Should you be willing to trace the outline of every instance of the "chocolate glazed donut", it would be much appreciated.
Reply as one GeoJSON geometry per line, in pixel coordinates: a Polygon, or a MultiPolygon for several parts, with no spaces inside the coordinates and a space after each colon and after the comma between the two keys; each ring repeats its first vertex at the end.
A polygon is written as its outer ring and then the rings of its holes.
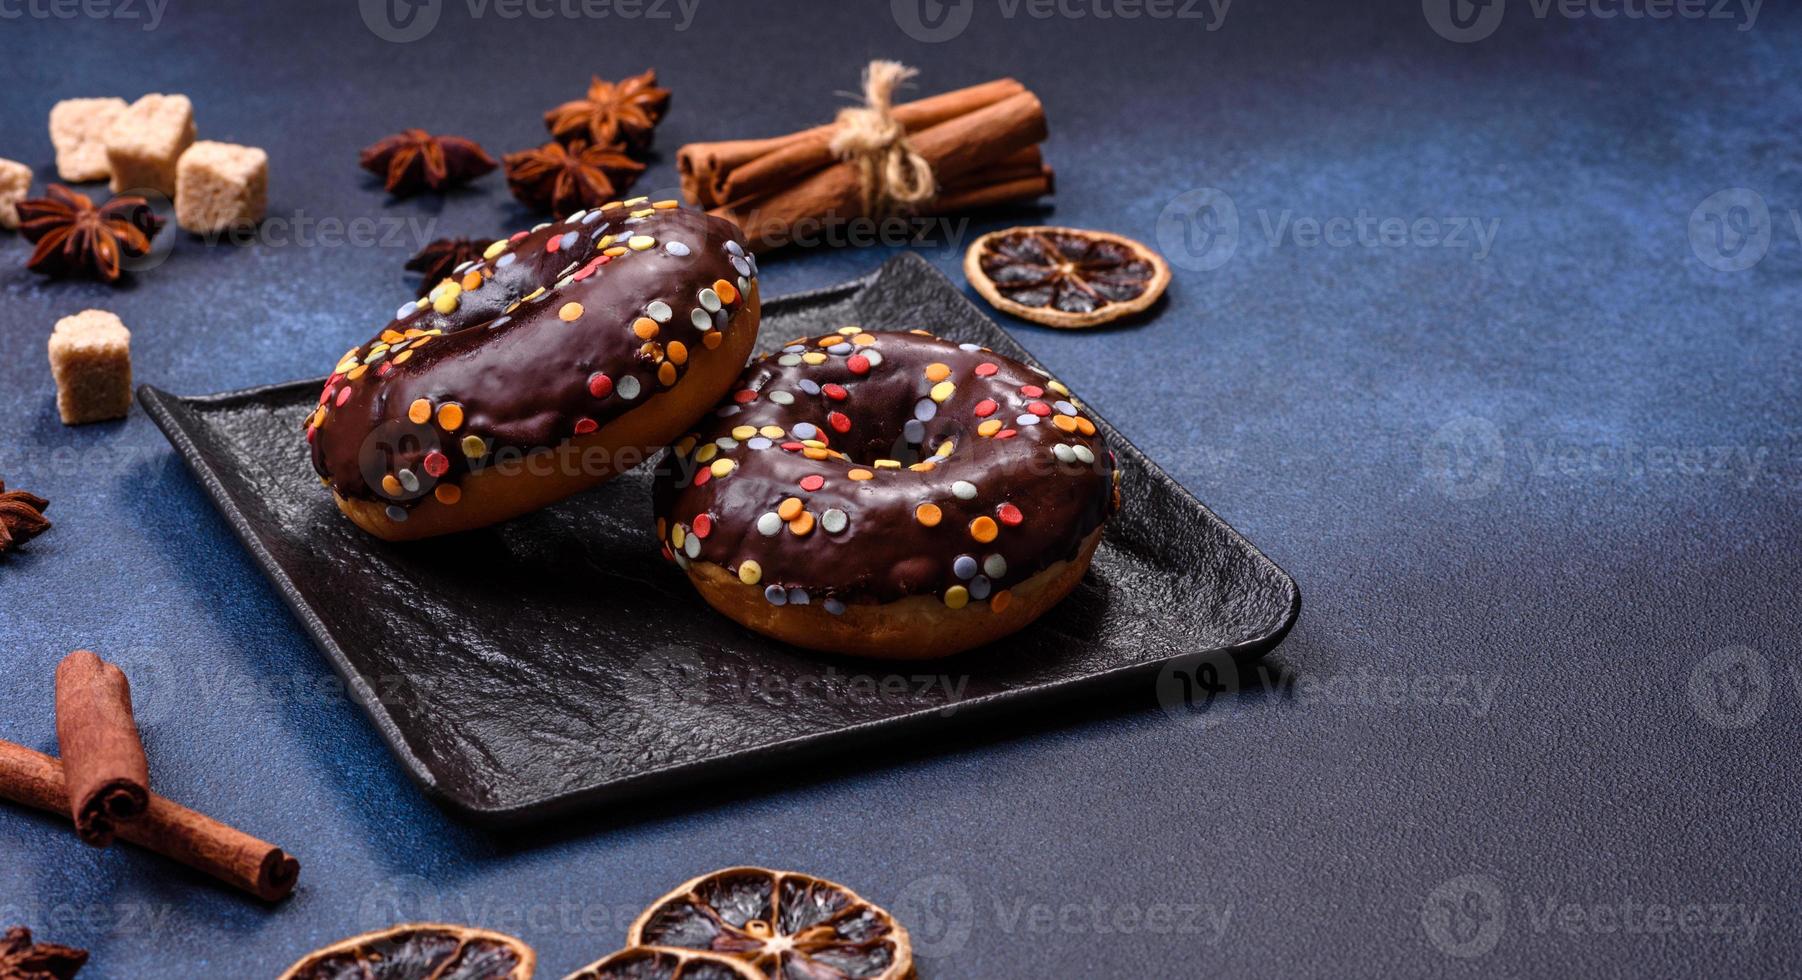
{"type": "Polygon", "coordinates": [[[654,509],[660,541],[712,606],[751,629],[809,649],[894,658],[941,657],[988,642],[1023,627],[1068,593],[1080,579],[1119,500],[1114,457],[1064,385],[1041,372],[974,345],[952,343],[921,333],[871,333],[849,326],[822,338],[802,338],[747,368],[713,418],[673,447],[654,481],[654,509]]]}
{"type": "Polygon", "coordinates": [[[305,425],[314,466],[341,509],[363,529],[389,540],[417,538],[478,527],[537,509],[630,469],[683,432],[727,392],[753,348],[760,318],[756,266],[734,224],[666,201],[649,203],[643,198],[588,211],[492,243],[481,260],[462,265],[425,298],[405,304],[376,338],[342,356],[305,425]]]}

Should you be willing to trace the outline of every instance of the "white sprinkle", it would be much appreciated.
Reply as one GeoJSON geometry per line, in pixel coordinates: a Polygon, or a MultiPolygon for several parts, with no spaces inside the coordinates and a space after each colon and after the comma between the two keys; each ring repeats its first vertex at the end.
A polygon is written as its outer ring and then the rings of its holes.
{"type": "Polygon", "coordinates": [[[534,233],[545,228],[550,227],[551,222],[542,222],[530,228],[530,232],[534,233]]]}
{"type": "Polygon", "coordinates": [[[936,416],[938,409],[938,404],[929,398],[918,400],[914,407],[914,417],[922,422],[931,420],[936,416]]]}
{"type": "Polygon", "coordinates": [[[420,483],[417,477],[412,471],[403,468],[396,472],[397,478],[402,487],[409,492],[417,492],[419,488],[420,483]]]}
{"type": "Polygon", "coordinates": [[[685,539],[683,549],[687,556],[691,558],[698,558],[701,548],[701,539],[691,531],[685,539]]]}
{"type": "Polygon", "coordinates": [[[780,405],[790,405],[795,401],[794,395],[786,391],[776,390],[769,392],[768,397],[773,403],[780,405]]]}
{"type": "Polygon", "coordinates": [[[632,376],[626,376],[618,381],[615,386],[615,393],[625,400],[632,400],[639,396],[641,386],[639,380],[632,376]]]}
{"type": "Polygon", "coordinates": [[[1053,446],[1053,453],[1060,462],[1067,463],[1074,462],[1076,457],[1074,452],[1070,446],[1062,443],[1053,446]]]}
{"type": "Polygon", "coordinates": [[[802,379],[797,382],[797,387],[804,393],[811,396],[816,396],[820,394],[821,388],[817,383],[809,379],[802,379]]]}
{"type": "Polygon", "coordinates": [[[1077,409],[1072,403],[1066,400],[1060,400],[1055,402],[1053,407],[1061,414],[1068,416],[1073,416],[1077,414],[1077,409]]]}
{"type": "Polygon", "coordinates": [[[967,500],[972,499],[977,495],[977,488],[974,484],[967,481],[958,480],[954,482],[951,487],[953,494],[959,499],[967,500]]]}
{"type": "Polygon", "coordinates": [[[808,605],[810,602],[810,595],[803,589],[796,588],[788,591],[787,597],[790,604],[799,605],[808,605]]]}
{"type": "Polygon", "coordinates": [[[756,525],[759,532],[766,536],[773,536],[780,532],[784,523],[778,514],[771,512],[766,512],[758,518],[756,525]]]}
{"type": "Polygon", "coordinates": [[[974,352],[982,349],[979,345],[972,343],[960,343],[958,346],[960,350],[968,352],[974,352]]]}
{"type": "Polygon", "coordinates": [[[764,594],[766,599],[770,604],[780,606],[786,604],[787,600],[786,592],[781,586],[772,584],[766,588],[764,594]]]}
{"type": "Polygon", "coordinates": [[[589,212],[585,209],[583,209],[566,216],[563,220],[567,223],[576,223],[583,222],[583,219],[586,218],[589,212]]]}
{"type": "Polygon", "coordinates": [[[874,367],[882,363],[883,359],[881,354],[875,350],[866,348],[864,354],[870,366],[874,367]]]}
{"type": "Polygon", "coordinates": [[[726,240],[724,247],[726,252],[731,255],[736,256],[742,256],[745,254],[743,249],[735,240],[726,240]]]}
{"type": "Polygon", "coordinates": [[[771,439],[761,436],[756,436],[744,443],[748,448],[754,451],[760,451],[769,449],[773,444],[771,439]]]}
{"type": "Polygon", "coordinates": [[[733,268],[740,276],[747,277],[752,275],[751,267],[747,261],[743,258],[738,256],[733,256],[730,261],[733,268]]]}
{"type": "Polygon", "coordinates": [[[782,366],[793,366],[801,363],[802,359],[800,355],[796,354],[785,354],[777,358],[777,363],[782,366]]]}
{"type": "Polygon", "coordinates": [[[1017,416],[1016,424],[1023,426],[1038,425],[1040,420],[1038,416],[1028,413],[1017,416]]]}
{"type": "Polygon", "coordinates": [[[697,295],[697,299],[702,308],[711,314],[721,308],[721,302],[717,293],[711,287],[701,288],[697,295]]]}
{"type": "Polygon", "coordinates": [[[905,440],[911,444],[919,444],[925,440],[925,425],[917,419],[908,419],[904,425],[903,435],[905,440]]]}
{"type": "Polygon", "coordinates": [[[395,319],[399,320],[404,319],[416,312],[420,309],[415,302],[411,301],[402,305],[395,314],[395,319]]]}
{"type": "Polygon", "coordinates": [[[667,323],[672,319],[673,311],[667,304],[661,301],[654,301],[646,306],[646,315],[660,323],[667,323]]]}
{"type": "Polygon", "coordinates": [[[848,516],[841,510],[833,508],[825,511],[821,516],[820,525],[828,534],[836,534],[842,532],[848,525],[848,516]]]}
{"type": "Polygon", "coordinates": [[[987,556],[983,562],[983,572],[992,579],[1000,578],[1006,574],[1007,565],[1003,556],[997,552],[987,556]]]}
{"type": "Polygon", "coordinates": [[[691,311],[690,320],[696,329],[704,332],[712,328],[712,320],[707,310],[697,307],[691,311]]]}
{"type": "Polygon", "coordinates": [[[665,251],[674,256],[681,257],[685,257],[691,255],[691,249],[685,244],[680,242],[672,241],[665,244],[665,251]]]}
{"type": "Polygon", "coordinates": [[[1088,447],[1081,445],[1074,445],[1073,450],[1074,454],[1080,462],[1087,464],[1094,462],[1095,457],[1092,451],[1088,447]]]}
{"type": "Polygon", "coordinates": [[[497,270],[508,267],[517,260],[517,254],[512,252],[508,252],[496,260],[495,266],[497,270]]]}
{"type": "Polygon", "coordinates": [[[853,345],[846,343],[837,343],[827,348],[827,353],[835,355],[847,355],[853,351],[853,345]]]}
{"type": "Polygon", "coordinates": [[[723,451],[730,451],[738,448],[739,444],[738,440],[730,436],[723,436],[715,439],[715,444],[723,451]]]}

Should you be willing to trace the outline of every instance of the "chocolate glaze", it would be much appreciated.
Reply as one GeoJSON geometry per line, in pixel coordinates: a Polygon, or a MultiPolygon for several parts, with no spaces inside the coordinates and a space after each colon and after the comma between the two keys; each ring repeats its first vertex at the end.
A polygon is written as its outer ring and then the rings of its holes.
{"type": "Polygon", "coordinates": [[[1075,557],[1081,542],[1115,510],[1115,459],[1085,418],[1078,432],[1051,424],[1056,415],[1076,424],[1081,411],[1050,377],[998,354],[914,333],[873,333],[863,346],[844,335],[804,339],[750,365],[714,416],[662,460],[654,487],[654,509],[668,554],[681,564],[700,559],[737,571],[747,559],[758,562],[767,599],[812,602],[885,602],[912,595],[943,595],[962,584],[975,600],[1018,584],[1057,561],[1075,557]],[[791,496],[814,518],[810,532],[797,536],[785,522],[771,535],[757,525],[791,496]],[[841,458],[807,459],[795,434],[810,424],[841,458]],[[732,435],[736,427],[775,425],[785,432],[768,446],[732,435]],[[942,402],[931,401],[931,365],[944,365],[955,390],[942,402]],[[985,544],[972,537],[970,523],[983,515],[997,520],[998,536],[985,544]],[[907,467],[933,455],[949,439],[954,449],[924,473],[907,467]],[[842,510],[849,520],[839,533],[828,532],[824,518],[829,509],[842,510]],[[806,390],[802,382],[843,387],[844,400],[806,390]],[[859,375],[852,356],[873,351],[881,362],[859,375]],[[916,509],[927,502],[940,509],[937,525],[922,524],[916,509]],[[979,435],[978,426],[992,418],[1012,437],[979,435]],[[906,423],[924,414],[922,439],[909,443],[906,423]],[[729,474],[717,478],[710,469],[719,458],[735,463],[729,474]],[[959,575],[958,556],[971,557],[978,575],[959,575]],[[1006,503],[1018,509],[1021,520],[1012,526],[1000,517],[1006,503]],[[959,481],[975,485],[975,494],[964,500],[953,489],[959,481]],[[833,429],[830,414],[842,412],[849,430],[833,429]],[[847,475],[856,468],[870,471],[875,478],[855,481],[847,475]],[[975,414],[985,399],[998,404],[988,416],[975,414]],[[879,458],[899,460],[901,468],[875,468],[879,458]],[[825,485],[808,492],[801,481],[821,477],[825,485]],[[1006,563],[999,575],[988,558],[998,553],[1006,563]],[[770,397],[780,391],[794,396],[787,406],[770,397]],[[801,358],[825,352],[824,362],[810,365],[801,358]],[[980,365],[994,365],[992,377],[977,376],[980,365]]]}
{"type": "MultiPolygon", "coordinates": [[[[429,306],[390,322],[383,334],[441,330],[422,346],[400,341],[354,380],[335,372],[322,392],[320,423],[310,435],[314,467],[338,494],[406,508],[428,495],[437,483],[457,483],[473,468],[492,463],[497,450],[530,451],[559,445],[590,419],[598,427],[631,410],[654,405],[665,386],[657,375],[673,340],[685,345],[689,362],[715,355],[691,316],[700,305],[699,294],[721,280],[734,285],[739,296],[708,317],[715,332],[747,302],[756,269],[736,225],[695,210],[635,203],[546,225],[512,240],[506,251],[458,272],[458,280],[475,270],[492,276],[476,289],[459,293],[457,307],[446,315],[429,306]],[[449,432],[434,419],[423,425],[408,421],[409,406],[428,399],[434,413],[448,401],[460,405],[464,422],[449,432]],[[656,244],[614,256],[578,282],[569,277],[603,256],[602,234],[616,237],[609,247],[624,245],[630,236],[649,236],[656,244]],[[668,305],[672,315],[660,323],[652,346],[634,332],[633,323],[646,315],[654,300],[668,305]],[[380,488],[383,476],[404,471],[410,485],[394,496],[380,488]],[[486,453],[474,460],[460,447],[471,434],[484,440],[486,453]],[[613,389],[600,398],[591,391],[590,378],[598,372],[606,375],[613,389]],[[559,312],[572,301],[583,308],[577,320],[565,323],[559,312]],[[423,464],[434,449],[443,454],[430,462],[446,471],[434,479],[423,464]],[[412,357],[380,374],[405,348],[413,349],[412,357]],[[639,395],[625,399],[631,378],[637,382],[639,395]],[[519,302],[540,287],[545,291],[530,301],[519,302]]],[[[363,364],[381,340],[380,335],[345,356],[363,364]]],[[[675,366],[678,382],[687,363],[675,366]]]]}

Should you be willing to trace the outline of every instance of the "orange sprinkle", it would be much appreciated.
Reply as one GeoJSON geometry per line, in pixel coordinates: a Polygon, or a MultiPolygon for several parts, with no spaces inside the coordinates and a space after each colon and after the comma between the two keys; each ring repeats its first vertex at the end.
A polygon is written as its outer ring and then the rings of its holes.
{"type": "Polygon", "coordinates": [[[996,613],[1001,613],[1010,605],[1012,596],[1010,590],[1001,590],[993,594],[989,599],[991,610],[996,613]]]}
{"type": "Polygon", "coordinates": [[[823,448],[813,447],[807,447],[802,450],[803,457],[814,460],[823,460],[829,458],[832,454],[827,450],[823,448]]]}
{"type": "Polygon", "coordinates": [[[998,525],[991,517],[984,515],[971,521],[969,527],[971,536],[978,542],[986,543],[994,540],[998,533],[998,525]]]}
{"type": "Polygon", "coordinates": [[[421,397],[409,405],[408,414],[408,419],[417,424],[424,424],[432,417],[432,407],[430,401],[421,397]]]}
{"type": "Polygon", "coordinates": [[[978,425],[977,429],[979,436],[988,437],[992,436],[1001,429],[1002,425],[1001,421],[997,419],[989,419],[978,425]]]}
{"type": "Polygon", "coordinates": [[[802,512],[799,516],[788,522],[788,529],[796,536],[804,537],[812,531],[815,525],[815,519],[813,514],[808,512],[802,512]]]}
{"type": "Polygon", "coordinates": [[[454,431],[461,427],[464,421],[464,409],[458,404],[453,402],[442,405],[437,412],[438,425],[447,431],[454,431]]]}
{"type": "Polygon", "coordinates": [[[677,365],[683,365],[688,360],[688,352],[686,347],[681,341],[671,341],[667,349],[667,355],[670,361],[677,365]]]}
{"type": "Polygon", "coordinates": [[[368,371],[368,365],[364,364],[352,368],[346,375],[347,379],[351,381],[355,381],[368,371]]]}
{"type": "Polygon", "coordinates": [[[729,304],[735,302],[739,296],[737,288],[731,283],[721,278],[713,284],[713,289],[723,304],[729,304]]]}
{"type": "Polygon", "coordinates": [[[856,481],[864,481],[874,479],[874,473],[870,470],[861,468],[857,468],[849,471],[847,475],[849,479],[856,481]]]}
{"type": "Polygon", "coordinates": [[[1051,420],[1053,425],[1062,431],[1069,432],[1073,432],[1078,428],[1078,424],[1074,418],[1060,414],[1054,416],[1051,420]]]}
{"type": "Polygon", "coordinates": [[[719,347],[723,340],[723,335],[718,331],[710,331],[703,335],[703,343],[706,348],[711,350],[719,347]]]}
{"type": "Polygon", "coordinates": [[[385,474],[380,482],[384,493],[391,497],[398,497],[402,495],[403,489],[397,478],[392,474],[385,474]]]}
{"type": "Polygon", "coordinates": [[[583,315],[584,309],[580,303],[574,302],[570,302],[563,305],[559,310],[559,318],[565,322],[572,322],[578,319],[583,315]]]}
{"type": "Polygon", "coordinates": [[[472,291],[478,288],[483,284],[484,280],[479,270],[472,270],[466,274],[461,283],[461,288],[465,291],[472,291]]]}
{"type": "Polygon", "coordinates": [[[395,356],[392,363],[397,365],[402,364],[411,358],[413,354],[413,350],[409,349],[395,356]]]}
{"type": "Polygon", "coordinates": [[[777,508],[777,514],[783,521],[792,521],[802,514],[804,509],[804,503],[799,497],[790,497],[783,500],[777,508]]]}
{"type": "Polygon", "coordinates": [[[646,317],[641,317],[633,322],[633,331],[640,339],[649,340],[656,337],[659,332],[659,326],[656,321],[646,317]]]}
{"type": "Polygon", "coordinates": [[[434,496],[440,503],[448,506],[457,504],[461,500],[462,492],[459,486],[451,484],[440,484],[434,490],[434,496]]]}
{"type": "Polygon", "coordinates": [[[918,472],[929,472],[936,468],[936,464],[929,460],[912,464],[907,468],[911,471],[918,472]]]}
{"type": "Polygon", "coordinates": [[[1097,430],[1094,424],[1086,418],[1078,416],[1076,419],[1077,426],[1080,432],[1085,435],[1095,435],[1097,430]]]}
{"type": "Polygon", "coordinates": [[[934,382],[942,381],[949,377],[951,370],[948,365],[941,363],[934,363],[927,366],[925,373],[927,380],[934,382]]]}
{"type": "Polygon", "coordinates": [[[938,525],[942,518],[942,511],[937,505],[930,503],[922,503],[916,507],[915,516],[917,521],[928,528],[938,525]]]}
{"type": "Polygon", "coordinates": [[[867,333],[860,333],[852,338],[852,343],[857,346],[868,346],[876,343],[876,337],[867,333]]]}
{"type": "Polygon", "coordinates": [[[402,334],[392,329],[385,329],[381,335],[381,340],[388,344],[394,344],[404,339],[402,334]]]}
{"type": "Polygon", "coordinates": [[[667,387],[672,386],[676,383],[678,374],[675,364],[666,361],[660,365],[658,372],[658,378],[661,384],[667,387]]]}

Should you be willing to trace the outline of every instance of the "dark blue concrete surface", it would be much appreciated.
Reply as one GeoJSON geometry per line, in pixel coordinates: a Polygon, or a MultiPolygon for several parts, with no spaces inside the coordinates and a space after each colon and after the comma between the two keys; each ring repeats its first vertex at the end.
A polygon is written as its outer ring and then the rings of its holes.
{"type": "MultiPolygon", "coordinates": [[[[519,932],[555,977],[616,946],[639,907],[688,875],[739,861],[809,869],[906,909],[929,976],[1779,975],[1802,959],[1797,855],[1798,543],[1802,163],[1797,20],[1779,9],[1722,8],[1724,19],[1604,17],[1616,4],[1499,2],[1461,32],[1438,5],[1255,1],[1148,8],[1197,17],[1097,18],[1125,5],[964,0],[941,22],[903,4],[706,1],[665,18],[503,17],[504,7],[447,0],[425,39],[394,44],[370,30],[355,3],[171,4],[88,7],[103,19],[7,0],[0,12],[0,153],[52,175],[45,116],[56,98],[176,90],[194,98],[202,137],[264,145],[272,156],[271,220],[259,245],[215,247],[172,231],[169,258],[125,289],[45,281],[24,271],[25,243],[0,234],[0,477],[51,497],[56,529],[0,564],[0,737],[51,746],[51,665],[73,646],[98,649],[138,677],[157,788],[293,849],[305,865],[295,898],[266,910],[139,851],[89,851],[48,818],[0,808],[0,918],[91,949],[100,977],[272,976],[307,948],[405,916],[471,921],[519,932]],[[1195,711],[1145,696],[998,735],[740,787],[700,800],[506,836],[463,827],[421,799],[146,418],[69,430],[56,421],[43,344],[56,317],[98,304],[131,325],[139,380],[194,394],[319,374],[408,294],[398,266],[422,239],[520,223],[498,174],[453,197],[390,203],[354,165],[358,147],[404,125],[468,134],[499,154],[541,139],[536,113],[605,76],[655,65],[677,96],[659,143],[781,132],[826,117],[872,55],[919,64],[927,91],[1013,73],[1048,105],[1059,188],[1050,219],[1159,240],[1182,268],[1158,317],[1125,330],[1069,334],[1012,324],[1024,344],[1302,584],[1301,623],[1270,662],[1289,672],[1195,711]],[[384,241],[344,244],[309,222],[347,223],[384,241]]],[[[890,251],[807,249],[765,263],[772,295],[867,272],[890,251]]],[[[921,253],[956,277],[963,240],[1031,212],[936,231],[921,253]]],[[[667,156],[640,186],[674,184],[667,156]]]]}

